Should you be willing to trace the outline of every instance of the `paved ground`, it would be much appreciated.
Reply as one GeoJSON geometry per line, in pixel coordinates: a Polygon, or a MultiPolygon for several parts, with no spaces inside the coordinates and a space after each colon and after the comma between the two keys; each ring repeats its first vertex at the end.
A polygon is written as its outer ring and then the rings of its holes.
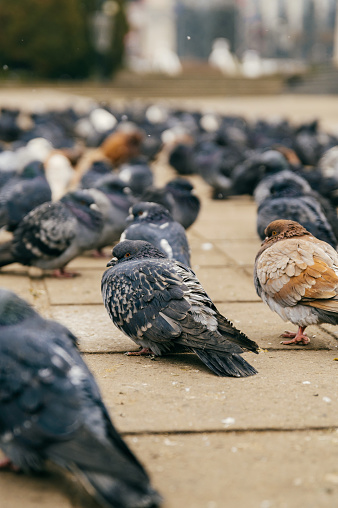
{"type": "MultiPolygon", "coordinates": [[[[56,280],[47,276],[40,278],[35,271],[14,264],[0,272],[0,285],[12,289],[27,299],[44,315],[58,320],[68,326],[79,338],[82,351],[101,388],[103,397],[117,427],[148,469],[155,485],[165,497],[164,508],[320,508],[338,506],[338,387],[336,382],[338,370],[338,329],[328,326],[309,328],[312,343],[305,347],[282,347],[279,336],[287,326],[259,300],[255,293],[252,278],[253,262],[260,243],[255,231],[255,204],[247,197],[221,201],[210,201],[208,187],[197,177],[191,177],[203,202],[200,217],[188,233],[191,246],[193,267],[207,291],[222,312],[261,346],[262,351],[258,356],[248,353],[243,356],[259,370],[259,375],[244,379],[218,378],[206,369],[194,355],[177,355],[154,360],[148,358],[126,357],[123,352],[134,348],[134,344],[112,325],[102,304],[100,293],[100,281],[106,262],[86,256],[73,261],[69,266],[80,270],[81,276],[72,280],[56,280]]],[[[56,472],[40,479],[6,472],[0,475],[0,505],[9,508],[45,508],[96,507],[72,479],[61,476],[56,472]]],[[[155,167],[157,184],[163,183],[173,175],[161,159],[155,167]]],[[[253,98],[251,111],[255,113],[257,106],[253,98]]],[[[276,109],[281,107],[275,98],[276,109]]]]}

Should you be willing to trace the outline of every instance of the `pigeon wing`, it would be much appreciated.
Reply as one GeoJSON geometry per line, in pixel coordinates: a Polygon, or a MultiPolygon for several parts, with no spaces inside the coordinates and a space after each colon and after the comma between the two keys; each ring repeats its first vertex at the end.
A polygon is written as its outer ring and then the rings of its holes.
{"type": "Polygon", "coordinates": [[[77,224],[76,220],[62,203],[58,202],[46,202],[36,208],[26,215],[19,225],[14,234],[13,239],[13,249],[15,256],[21,260],[41,259],[46,259],[58,257],[70,246],[74,238],[77,224]]]}
{"type": "Polygon", "coordinates": [[[284,306],[294,306],[299,303],[322,308],[327,305],[338,312],[338,303],[336,299],[338,292],[338,253],[329,245],[311,237],[307,240],[294,238],[277,242],[263,252],[257,261],[256,270],[258,284],[267,296],[278,304],[284,306]]]}

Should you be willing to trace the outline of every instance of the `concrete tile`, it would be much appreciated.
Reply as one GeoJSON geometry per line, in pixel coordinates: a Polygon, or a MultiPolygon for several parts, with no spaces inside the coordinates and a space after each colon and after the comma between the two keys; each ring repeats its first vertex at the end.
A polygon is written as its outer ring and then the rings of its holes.
{"type": "Polygon", "coordinates": [[[219,249],[215,242],[208,242],[201,239],[194,239],[191,241],[189,243],[191,250],[191,262],[193,270],[195,270],[200,266],[225,266],[233,264],[233,260],[229,257],[223,252],[219,249]]]}
{"type": "Polygon", "coordinates": [[[83,270],[79,276],[71,278],[66,278],[58,279],[51,277],[45,277],[45,283],[49,296],[51,305],[60,305],[95,304],[102,303],[101,291],[100,288],[102,275],[105,269],[105,266],[101,269],[89,269],[83,270]]]}
{"type": "Polygon", "coordinates": [[[257,375],[247,378],[220,378],[211,373],[193,354],[173,355],[152,360],[146,357],[129,357],[119,354],[85,354],[85,360],[94,374],[101,388],[103,397],[119,429],[125,432],[153,432],[221,430],[227,428],[231,430],[327,428],[338,426],[338,384],[331,381],[337,377],[338,362],[333,361],[337,353],[330,351],[289,351],[272,351],[256,355],[249,353],[243,355],[258,371],[257,375]]]}
{"type": "Polygon", "coordinates": [[[283,345],[279,343],[284,339],[280,336],[286,330],[297,331],[297,327],[291,323],[285,322],[275,313],[270,310],[268,306],[261,302],[252,303],[248,302],[239,303],[235,302],[221,303],[217,305],[218,310],[225,316],[233,322],[235,326],[248,335],[248,337],[257,342],[261,348],[272,349],[291,350],[295,349],[304,350],[313,349],[317,350],[322,349],[331,349],[337,351],[338,343],[323,327],[313,326],[308,327],[307,332],[311,340],[310,344],[306,346],[297,345],[293,346],[283,345]]]}
{"type": "Polygon", "coordinates": [[[243,271],[235,267],[217,267],[213,266],[205,267],[200,267],[194,266],[196,274],[207,293],[214,302],[235,301],[260,301],[260,300],[256,293],[252,279],[243,271]]]}
{"type": "Polygon", "coordinates": [[[237,433],[233,432],[218,434],[136,436],[127,438],[128,443],[143,461],[152,477],[154,485],[166,499],[163,508],[175,508],[179,507],[194,508],[297,508],[303,507],[330,508],[338,505],[338,479],[337,466],[338,436],[336,431],[310,431],[300,432],[287,432],[237,433]]]}
{"type": "Polygon", "coordinates": [[[219,241],[215,242],[218,248],[223,252],[234,262],[241,266],[245,265],[254,266],[255,258],[261,244],[260,240],[256,239],[249,239],[251,240],[225,241],[219,241]]]}
{"type": "Polygon", "coordinates": [[[139,349],[137,345],[117,328],[110,319],[102,302],[102,305],[71,305],[73,306],[63,305],[53,306],[51,310],[52,314],[52,318],[60,322],[69,328],[78,337],[81,351],[90,352],[125,352],[139,349]]]}
{"type": "Polygon", "coordinates": [[[256,228],[256,208],[254,204],[246,203],[246,206],[234,206],[232,201],[210,201],[202,210],[198,222],[198,229],[201,235],[210,240],[222,240],[257,239],[256,228]]]}
{"type": "Polygon", "coordinates": [[[31,288],[31,282],[29,277],[20,270],[16,270],[16,266],[20,265],[11,265],[14,267],[11,271],[7,270],[0,270],[0,287],[8,289],[14,292],[31,303],[33,303],[34,299],[31,288]]]}

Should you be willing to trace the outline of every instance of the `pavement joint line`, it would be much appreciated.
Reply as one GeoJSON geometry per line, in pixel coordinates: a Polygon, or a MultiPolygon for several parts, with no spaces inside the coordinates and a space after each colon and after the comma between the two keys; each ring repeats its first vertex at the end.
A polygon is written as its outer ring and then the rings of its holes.
{"type": "Polygon", "coordinates": [[[124,437],[141,436],[164,435],[162,436],[171,435],[188,435],[211,434],[238,434],[261,433],[261,434],[270,432],[273,433],[312,432],[316,431],[321,432],[319,431],[337,432],[337,426],[321,426],[297,427],[293,427],[281,428],[283,427],[249,428],[244,429],[236,428],[204,429],[194,430],[188,429],[161,431],[162,430],[146,431],[126,431],[124,432],[120,430],[120,432],[124,437]]]}
{"type": "MultiPolygon", "coordinates": [[[[116,351],[117,350],[111,351],[91,351],[81,350],[82,354],[87,355],[98,355],[107,354],[111,355],[120,354],[126,355],[126,350],[116,351]]],[[[300,352],[298,351],[304,352],[302,351],[309,353],[321,351],[333,351],[331,352],[337,351],[332,348],[323,346],[324,347],[313,349],[315,348],[309,349],[293,349],[293,351],[300,352]]],[[[277,348],[271,348],[266,348],[258,354],[265,354],[268,352],[288,352],[292,349],[282,348],[275,347],[277,348]]],[[[176,353],[159,356],[154,356],[154,360],[166,358],[186,354],[194,354],[189,352],[183,353],[176,353]]],[[[147,358],[152,358],[152,355],[143,355],[147,358]]],[[[245,353],[250,353],[250,351],[245,351],[245,353]]]]}
{"type": "Polygon", "coordinates": [[[319,329],[321,330],[329,335],[333,338],[338,341],[338,338],[336,334],[332,331],[325,328],[321,325],[319,325],[321,324],[317,325],[319,329]]]}

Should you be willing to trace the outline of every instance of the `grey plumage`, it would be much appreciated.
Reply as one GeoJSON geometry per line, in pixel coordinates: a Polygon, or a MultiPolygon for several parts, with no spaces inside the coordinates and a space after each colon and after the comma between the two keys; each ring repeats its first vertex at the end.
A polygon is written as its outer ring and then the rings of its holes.
{"type": "Polygon", "coordinates": [[[8,290],[0,288],[0,447],[13,464],[26,472],[43,470],[46,466],[44,461],[49,460],[74,474],[103,507],[120,508],[142,508],[159,506],[161,497],[151,488],[147,473],[116,431],[110,419],[94,378],[81,357],[75,345],[76,339],[67,328],[53,321],[44,319],[23,300],[8,290]]]}
{"type": "Polygon", "coordinates": [[[139,157],[121,165],[118,174],[119,178],[125,182],[131,190],[134,196],[141,196],[144,191],[153,184],[153,175],[151,170],[147,162],[143,158],[139,157]]]}
{"type": "Polygon", "coordinates": [[[126,184],[115,175],[110,175],[109,178],[105,178],[97,188],[90,188],[85,191],[92,196],[103,217],[103,227],[100,239],[97,244],[97,248],[101,249],[106,246],[111,245],[118,241],[120,237],[127,225],[127,219],[130,208],[133,202],[131,195],[126,192],[126,184]]]}
{"type": "Polygon", "coordinates": [[[157,203],[139,202],[132,207],[130,211],[130,219],[131,223],[125,230],[121,236],[121,241],[126,239],[131,240],[141,240],[149,242],[165,254],[171,259],[174,259],[190,267],[190,250],[184,227],[179,223],[174,221],[169,211],[157,203]]]}
{"type": "Polygon", "coordinates": [[[280,174],[277,174],[267,178],[267,182],[262,181],[257,191],[257,195],[258,199],[262,199],[266,195],[269,197],[260,202],[257,213],[257,231],[262,241],[265,237],[265,229],[271,222],[278,219],[291,220],[298,222],[316,237],[331,244],[335,248],[337,245],[337,238],[334,233],[338,223],[336,213],[329,213],[329,217],[326,216],[326,210],[322,205],[323,198],[318,195],[318,200],[316,193],[309,189],[307,183],[300,177],[288,171],[284,171],[280,174]],[[332,227],[330,222],[334,222],[332,227]]]}
{"type": "Polygon", "coordinates": [[[13,237],[10,241],[0,245],[0,267],[15,262],[30,266],[36,266],[45,270],[63,269],[67,263],[86,250],[96,248],[103,226],[102,214],[98,210],[92,197],[82,190],[67,193],[59,202],[47,202],[37,207],[24,217],[14,232],[13,237]]]}
{"type": "Polygon", "coordinates": [[[17,173],[17,175],[9,180],[0,190],[0,227],[6,227],[6,230],[13,231],[25,215],[38,205],[51,200],[51,190],[45,176],[43,164],[39,161],[32,161],[24,167],[21,173],[17,173]]]}
{"type": "Polygon", "coordinates": [[[112,259],[103,275],[101,286],[103,300],[107,311],[114,324],[142,348],[148,348],[156,355],[186,350],[195,352],[204,363],[217,375],[241,377],[255,374],[256,370],[239,355],[246,350],[257,352],[258,346],[220,314],[191,269],[176,261],[168,259],[164,254],[147,242],[126,240],[114,247],[112,259]]]}

